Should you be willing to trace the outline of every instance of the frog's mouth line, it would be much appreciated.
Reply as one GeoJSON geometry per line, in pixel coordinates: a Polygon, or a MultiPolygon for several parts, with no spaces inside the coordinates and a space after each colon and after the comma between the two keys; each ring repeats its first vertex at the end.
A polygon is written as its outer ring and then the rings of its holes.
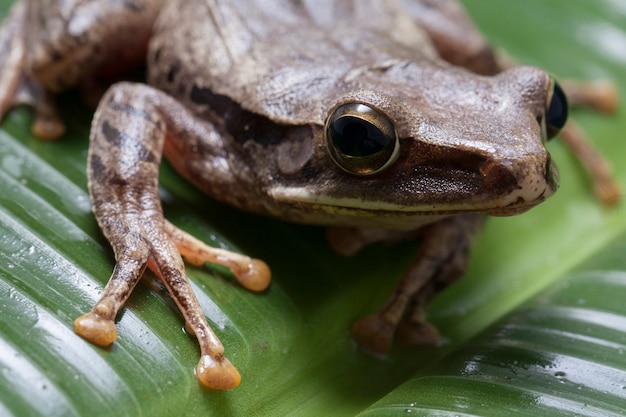
{"type": "Polygon", "coordinates": [[[540,203],[546,198],[542,195],[529,201],[519,196],[512,195],[501,199],[499,204],[478,204],[473,207],[468,207],[467,203],[450,204],[446,205],[404,205],[387,202],[375,201],[368,201],[363,199],[343,197],[339,198],[310,192],[303,188],[291,187],[275,187],[270,192],[272,198],[282,204],[302,207],[307,206],[313,207],[321,213],[338,213],[347,214],[351,212],[358,217],[360,212],[363,217],[382,216],[396,216],[400,217],[415,216],[445,216],[466,213],[480,213],[497,217],[511,216],[523,213],[540,203]]]}

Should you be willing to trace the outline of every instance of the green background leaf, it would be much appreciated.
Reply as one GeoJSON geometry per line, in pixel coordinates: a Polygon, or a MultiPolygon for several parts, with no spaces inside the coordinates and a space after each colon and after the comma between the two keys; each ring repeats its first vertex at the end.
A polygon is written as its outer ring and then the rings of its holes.
{"type": "MultiPolygon", "coordinates": [[[[348,260],[334,254],[325,246],[323,230],[240,213],[205,198],[165,166],[161,177],[166,217],[208,243],[237,250],[265,260],[273,267],[274,281],[268,292],[254,295],[235,285],[226,270],[187,268],[206,314],[244,378],[240,387],[230,392],[211,392],[199,386],[193,373],[199,352],[194,339],[184,333],[182,317],[159,283],[150,275],[139,285],[118,318],[119,339],[109,350],[92,346],[73,334],[72,320],[90,309],[113,269],[112,255],[91,214],[86,188],[85,162],[90,114],[71,94],[60,102],[70,130],[60,143],[43,143],[28,133],[32,115],[26,107],[13,110],[1,125],[0,142],[0,415],[129,415],[185,415],[300,416],[403,415],[409,410],[415,415],[502,415],[502,410],[522,415],[618,415],[625,408],[626,362],[625,354],[626,305],[623,301],[626,282],[626,209],[600,207],[590,193],[588,180],[575,160],[555,140],[548,145],[561,172],[561,188],[555,197],[521,217],[490,220],[477,245],[467,277],[437,297],[429,313],[448,341],[442,348],[413,350],[396,347],[385,361],[370,357],[353,348],[346,328],[351,321],[378,308],[408,264],[418,244],[409,242],[390,249],[377,244],[348,260]]],[[[614,80],[626,94],[626,5],[618,0],[537,0],[465,1],[466,5],[489,38],[521,62],[542,66],[559,77],[614,80]]],[[[625,110],[608,117],[581,110],[574,114],[613,164],[621,185],[626,184],[625,110]]]]}

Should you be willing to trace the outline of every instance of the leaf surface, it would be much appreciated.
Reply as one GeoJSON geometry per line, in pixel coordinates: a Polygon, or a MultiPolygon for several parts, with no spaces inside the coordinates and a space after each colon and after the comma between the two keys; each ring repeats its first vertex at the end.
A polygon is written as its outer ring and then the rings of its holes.
{"type": "MultiPolygon", "coordinates": [[[[468,276],[437,297],[429,313],[448,341],[442,348],[410,350],[396,347],[384,361],[356,351],[346,332],[349,322],[378,308],[412,258],[418,244],[409,242],[390,249],[376,244],[349,260],[338,256],[325,246],[323,230],[241,213],[209,200],[164,166],[161,178],[166,216],[176,224],[213,245],[230,248],[266,260],[274,270],[272,287],[260,296],[239,288],[224,269],[187,269],[210,322],[243,376],[242,386],[230,392],[210,392],[200,387],[192,373],[199,353],[195,340],[184,332],[182,317],[160,284],[150,274],[140,283],[118,318],[119,340],[109,349],[96,348],[74,334],[72,320],[90,309],[109,277],[114,263],[108,244],[101,235],[91,213],[86,187],[85,163],[90,113],[71,95],[60,102],[70,131],[59,143],[43,143],[30,135],[31,110],[18,107],[2,122],[0,136],[0,415],[95,416],[239,415],[243,416],[382,415],[501,415],[503,408],[519,415],[617,415],[624,408],[626,304],[624,300],[626,209],[601,207],[592,197],[586,175],[558,141],[548,144],[561,173],[561,188],[555,197],[521,217],[490,220],[476,247],[468,276]]],[[[626,93],[626,7],[617,0],[588,1],[502,0],[498,3],[470,0],[463,1],[491,40],[524,63],[540,65],[560,78],[611,79],[626,93]]],[[[626,184],[625,112],[623,106],[615,116],[601,116],[584,110],[574,114],[612,162],[621,184],[626,184]]]]}

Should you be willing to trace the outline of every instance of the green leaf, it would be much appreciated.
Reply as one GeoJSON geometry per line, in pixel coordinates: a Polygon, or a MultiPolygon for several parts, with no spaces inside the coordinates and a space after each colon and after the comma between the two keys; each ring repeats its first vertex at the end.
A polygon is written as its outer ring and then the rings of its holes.
{"type": "MultiPolygon", "coordinates": [[[[0,138],[0,415],[36,416],[129,415],[351,416],[356,415],[502,415],[503,410],[518,415],[619,415],[626,406],[626,303],[622,302],[626,283],[626,208],[602,208],[592,197],[586,175],[557,140],[548,145],[561,171],[561,188],[555,197],[521,217],[490,220],[477,245],[467,276],[436,298],[429,313],[448,341],[442,348],[412,350],[395,347],[386,360],[372,358],[355,349],[348,336],[347,325],[356,318],[378,308],[408,264],[418,244],[409,242],[390,249],[376,244],[350,259],[338,257],[326,247],[322,229],[291,224],[238,212],[202,196],[165,165],[161,178],[167,218],[212,245],[231,248],[268,261],[274,272],[274,282],[268,292],[254,295],[238,287],[224,269],[187,269],[208,318],[244,378],[240,387],[229,392],[211,392],[199,386],[192,372],[199,354],[195,339],[184,333],[181,315],[156,279],[149,275],[138,286],[118,319],[119,340],[109,349],[96,348],[74,334],[72,320],[90,309],[108,278],[114,263],[108,244],[101,235],[91,213],[86,188],[85,162],[90,113],[71,95],[60,102],[70,131],[59,143],[43,143],[30,135],[31,110],[24,108],[13,110],[1,125],[0,138]]],[[[491,39],[524,63],[540,65],[560,77],[612,79],[626,93],[626,7],[618,1],[503,0],[496,2],[465,0],[466,6],[491,39]]],[[[626,184],[625,110],[609,117],[582,110],[574,115],[611,160],[621,184],[626,184]]]]}
{"type": "Polygon", "coordinates": [[[515,415],[542,416],[623,416],[626,408],[626,306],[623,301],[626,285],[626,234],[609,244],[598,258],[585,263],[571,271],[549,290],[509,314],[486,332],[468,342],[431,368],[423,370],[359,416],[397,416],[401,415],[424,416],[428,415],[499,416],[504,410],[515,415]]]}

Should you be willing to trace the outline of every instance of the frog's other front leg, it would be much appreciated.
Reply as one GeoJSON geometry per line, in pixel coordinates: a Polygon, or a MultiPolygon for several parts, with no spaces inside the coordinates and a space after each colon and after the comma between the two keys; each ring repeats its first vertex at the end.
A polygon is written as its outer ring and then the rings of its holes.
{"type": "Polygon", "coordinates": [[[90,313],[75,320],[75,327],[78,334],[98,345],[108,345],[116,339],[114,319],[147,266],[161,278],[183,315],[188,329],[196,335],[201,349],[201,358],[197,368],[197,376],[204,385],[216,389],[228,389],[236,387],[240,381],[240,374],[225,356],[223,346],[211,329],[185,275],[184,265],[179,250],[197,264],[207,261],[218,262],[230,267],[244,285],[258,291],[269,285],[269,271],[261,262],[220,250],[214,250],[174,227],[164,220],[158,190],[158,172],[165,142],[194,141],[217,137],[210,124],[197,120],[192,113],[166,94],[145,85],[122,83],[113,86],[102,100],[93,121],[88,161],[89,188],[95,215],[103,232],[112,245],[116,259],[115,269],[99,300],[90,313]]]}
{"type": "Polygon", "coordinates": [[[43,139],[56,139],[65,133],[65,127],[57,114],[54,102],[54,96],[50,93],[38,82],[34,78],[28,69],[28,55],[29,46],[26,40],[27,13],[29,4],[21,0],[15,4],[0,28],[0,120],[14,106],[25,104],[33,107],[35,114],[31,129],[34,135],[43,139]]]}
{"type": "Polygon", "coordinates": [[[65,131],[65,125],[57,115],[54,95],[71,87],[82,86],[85,94],[92,95],[96,78],[107,80],[118,78],[121,74],[145,61],[145,52],[153,23],[164,0],[140,0],[112,2],[108,0],[65,0],[60,3],[40,0],[22,0],[16,2],[0,28],[0,120],[12,106],[23,104],[31,105],[36,113],[31,129],[34,135],[43,139],[58,139],[65,131]]]}
{"type": "Polygon", "coordinates": [[[429,323],[426,318],[425,308],[436,293],[461,276],[467,268],[469,253],[474,237],[483,224],[484,215],[465,214],[447,218],[421,228],[418,233],[422,240],[414,261],[397,285],[387,302],[380,311],[356,321],[351,328],[351,333],[356,342],[369,351],[379,354],[386,354],[391,348],[396,332],[403,343],[411,345],[433,345],[439,343],[439,334],[436,328],[429,323]]]}

